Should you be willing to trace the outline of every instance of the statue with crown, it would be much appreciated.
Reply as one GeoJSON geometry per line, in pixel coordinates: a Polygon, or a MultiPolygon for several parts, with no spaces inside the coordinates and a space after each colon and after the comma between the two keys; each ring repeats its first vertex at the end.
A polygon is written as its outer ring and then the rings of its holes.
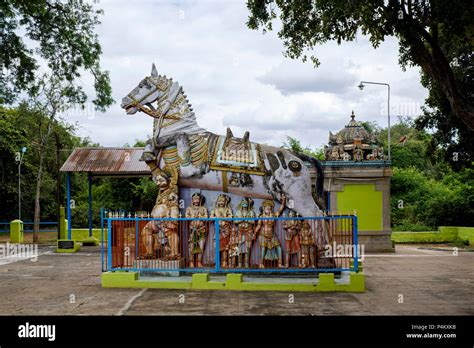
{"type": "MultiPolygon", "coordinates": [[[[263,215],[277,216],[272,207],[279,203],[278,216],[284,208],[290,208],[301,217],[323,216],[323,173],[321,164],[317,159],[285,149],[251,141],[249,130],[239,137],[228,128],[224,135],[215,134],[199,126],[195,114],[183,88],[178,82],[159,73],[153,63],[151,74],[143,78],[122,100],[121,106],[129,116],[140,112],[153,118],[152,136],[147,143],[141,158],[148,166],[160,190],[152,216],[156,218],[175,217],[181,216],[176,201],[181,189],[189,189],[200,194],[188,199],[195,207],[187,212],[187,216],[207,217],[207,208],[203,206],[204,198],[201,194],[206,192],[215,192],[214,206],[221,195],[232,196],[236,200],[247,199],[265,201],[265,207],[261,207],[263,215]],[[316,172],[316,183],[312,183],[310,167],[316,172]]],[[[204,262],[205,249],[210,243],[204,240],[209,233],[205,224],[192,224],[188,232],[192,245],[188,250],[180,250],[181,241],[177,234],[178,227],[174,221],[160,224],[150,223],[142,232],[142,240],[147,254],[156,255],[157,250],[171,260],[187,256],[193,258],[192,266],[201,266],[204,262]]],[[[266,258],[257,261],[256,267],[265,267],[265,260],[275,260],[278,266],[282,267],[281,241],[276,240],[273,234],[273,225],[265,221],[254,225],[262,237],[253,249],[261,249],[266,258]]],[[[319,230],[313,233],[325,234],[324,225],[320,224],[319,230]]],[[[245,251],[248,255],[251,248],[247,237],[245,251]]],[[[244,256],[244,264],[248,264],[249,255],[244,256]]],[[[233,254],[237,259],[242,260],[242,255],[233,254]]],[[[225,260],[221,260],[225,266],[229,263],[225,260]]],[[[227,202],[230,210],[231,202],[227,202]]]]}

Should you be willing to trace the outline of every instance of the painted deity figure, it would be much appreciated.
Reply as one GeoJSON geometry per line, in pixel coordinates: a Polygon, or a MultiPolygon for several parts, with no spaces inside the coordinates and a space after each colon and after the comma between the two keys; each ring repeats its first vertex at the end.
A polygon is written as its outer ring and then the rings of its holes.
{"type": "MultiPolygon", "coordinates": [[[[257,236],[261,229],[263,233],[260,240],[261,256],[259,268],[264,268],[264,261],[271,261],[278,260],[278,267],[282,268],[281,247],[280,243],[274,231],[275,220],[259,220],[256,227],[253,239],[254,240],[257,236]]],[[[270,218],[279,217],[285,208],[286,198],[283,194],[281,200],[281,205],[278,211],[274,212],[275,205],[273,200],[264,200],[262,203],[263,211],[260,217],[265,218],[270,218]]]]}
{"type": "MultiPolygon", "coordinates": [[[[164,234],[166,238],[167,242],[167,246],[164,258],[173,260],[181,258],[181,255],[179,245],[179,221],[164,221],[163,224],[164,230],[164,234]]],[[[167,218],[179,218],[179,196],[173,192],[168,197],[168,207],[167,218]]]]}
{"type": "Polygon", "coordinates": [[[228,259],[228,263],[230,268],[235,268],[237,267],[240,254],[239,243],[239,237],[237,228],[234,226],[231,230],[230,239],[229,237],[228,259]]]}
{"type": "MultiPolygon", "coordinates": [[[[241,268],[243,264],[245,268],[249,268],[251,255],[251,250],[253,239],[255,220],[234,220],[238,234],[238,248],[239,252],[238,267],[241,268]]],[[[253,209],[254,201],[250,198],[247,197],[242,199],[237,208],[236,218],[256,218],[256,215],[253,209]]]]}
{"type": "Polygon", "coordinates": [[[343,152],[342,159],[345,161],[350,161],[351,159],[351,155],[347,152],[343,152]]]}
{"type": "MultiPolygon", "coordinates": [[[[219,241],[220,259],[221,267],[228,267],[228,256],[230,239],[232,231],[232,221],[228,220],[219,220],[219,241]]],[[[233,214],[232,209],[230,203],[231,199],[228,195],[220,194],[217,199],[214,207],[211,211],[210,218],[232,218],[233,214]]]]}
{"type": "Polygon", "coordinates": [[[360,146],[360,145],[357,144],[353,146],[353,157],[354,161],[359,162],[363,161],[364,157],[364,155],[363,151],[360,146]]]}
{"type": "Polygon", "coordinates": [[[300,237],[301,240],[300,267],[304,268],[310,266],[315,267],[314,253],[316,245],[310,222],[308,220],[304,220],[302,224],[301,232],[300,237]]]}
{"type": "MultiPolygon", "coordinates": [[[[200,220],[191,220],[189,223],[188,233],[189,259],[189,267],[194,267],[195,258],[197,258],[197,267],[203,267],[203,259],[204,251],[208,230],[206,221],[200,220]]],[[[204,205],[205,201],[205,197],[197,192],[192,195],[192,205],[186,209],[185,216],[187,218],[192,218],[199,219],[208,217],[208,211],[204,205]]]]}
{"type": "Polygon", "coordinates": [[[339,148],[338,146],[334,146],[331,151],[329,157],[330,160],[338,160],[340,159],[339,148]]]}
{"type": "Polygon", "coordinates": [[[154,250],[161,250],[161,243],[159,248],[158,243],[155,239],[155,236],[159,233],[158,227],[153,221],[149,221],[143,228],[141,232],[141,237],[145,253],[141,255],[140,254],[140,258],[150,258],[154,256],[154,250]]]}
{"type": "MultiPolygon", "coordinates": [[[[158,253],[165,258],[175,258],[179,257],[179,246],[178,225],[178,221],[166,221],[164,222],[150,221],[144,227],[141,232],[142,241],[145,251],[145,257],[153,257],[158,253]]],[[[163,170],[157,169],[153,172],[155,184],[159,187],[159,192],[153,209],[151,214],[153,218],[179,218],[177,175],[176,169],[171,167],[165,167],[163,170]]]]}
{"type": "MultiPolygon", "coordinates": [[[[300,243],[300,239],[299,235],[301,230],[302,224],[302,220],[285,220],[283,224],[283,228],[285,232],[285,252],[286,256],[285,261],[285,267],[287,268],[291,266],[291,261],[292,257],[296,254],[297,259],[299,263],[300,243]]],[[[289,217],[291,218],[298,217],[298,214],[293,210],[289,210],[289,217]]]]}

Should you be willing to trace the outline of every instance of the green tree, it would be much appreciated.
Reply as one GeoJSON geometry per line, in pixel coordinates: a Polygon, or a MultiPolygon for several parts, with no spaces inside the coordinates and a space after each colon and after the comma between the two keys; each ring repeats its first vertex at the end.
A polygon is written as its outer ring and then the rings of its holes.
{"type": "MultiPolygon", "coordinates": [[[[330,41],[335,41],[339,44],[343,41],[353,41],[359,31],[368,36],[375,49],[388,36],[395,36],[399,42],[399,62],[402,67],[417,65],[422,69],[429,86],[436,85],[437,92],[442,94],[448,108],[451,112],[449,117],[457,119],[456,126],[462,125],[472,131],[474,127],[474,108],[471,95],[472,88],[465,89],[453,70],[452,61],[453,55],[448,48],[449,44],[460,43],[471,56],[465,57],[466,63],[472,71],[472,55],[474,43],[472,36],[474,32],[474,7],[470,1],[462,1],[436,0],[426,1],[404,0],[390,0],[386,1],[374,0],[361,1],[353,0],[310,0],[295,1],[273,0],[248,0],[247,4],[250,14],[247,24],[250,29],[272,30],[272,24],[278,15],[282,25],[278,33],[286,48],[286,56],[306,60],[308,51],[312,51],[318,45],[330,41]]],[[[316,55],[311,55],[314,65],[320,65],[316,55]]],[[[434,115],[426,114],[427,120],[431,119],[434,115]]]]}
{"type": "MultiPolygon", "coordinates": [[[[474,159],[474,130],[467,127],[456,116],[447,97],[443,92],[442,87],[425,74],[422,74],[422,84],[428,89],[429,94],[425,102],[423,113],[416,121],[416,126],[420,129],[434,130],[430,152],[435,151],[456,170],[471,165],[474,159]]],[[[474,57],[472,40],[460,40],[459,38],[447,36],[444,30],[440,30],[438,36],[438,41],[444,52],[448,55],[458,88],[472,105],[474,102],[474,96],[472,92],[474,89],[474,57]]]]}
{"type": "Polygon", "coordinates": [[[45,154],[44,150],[51,138],[52,130],[58,114],[74,106],[84,107],[87,100],[87,96],[78,82],[84,69],[93,75],[96,98],[92,101],[96,109],[103,111],[113,103],[108,72],[102,70],[100,66],[101,48],[94,30],[99,23],[98,17],[102,12],[82,0],[54,1],[34,1],[8,0],[0,5],[2,37],[1,59],[2,71],[6,69],[7,75],[1,77],[0,103],[11,103],[18,99],[20,92],[26,92],[29,107],[47,116],[47,122],[38,124],[39,164],[37,168],[34,216],[34,242],[38,240],[43,175],[45,154]],[[34,49],[28,47],[18,31],[23,31],[26,37],[39,45],[34,49]],[[47,68],[37,75],[38,59],[46,60],[47,68]]]}
{"type": "Polygon", "coordinates": [[[51,134],[54,134],[57,141],[47,142],[40,150],[39,128],[45,129],[49,119],[36,110],[30,109],[23,103],[18,108],[10,109],[0,107],[0,221],[8,221],[18,217],[18,163],[15,159],[15,154],[23,147],[27,148],[21,168],[22,194],[22,217],[24,221],[33,221],[36,182],[40,158],[39,154],[43,151],[43,170],[40,203],[42,208],[40,218],[52,221],[57,220],[58,201],[57,196],[64,197],[64,186],[59,186],[59,192],[56,184],[61,176],[57,169],[65,160],[73,147],[81,145],[80,139],[74,135],[74,130],[72,126],[59,121],[52,122],[51,134]]]}
{"type": "Polygon", "coordinates": [[[469,226],[473,224],[474,210],[474,188],[472,184],[474,180],[474,171],[470,169],[464,169],[459,173],[451,172],[445,175],[442,180],[431,178],[418,169],[412,167],[403,169],[395,168],[391,184],[391,216],[394,229],[415,231],[426,230],[432,230],[441,225],[462,226],[469,226]]]}
{"type": "Polygon", "coordinates": [[[361,123],[361,124],[364,128],[366,130],[370,133],[379,133],[381,129],[377,122],[375,121],[364,121],[359,123],[361,123]]]}
{"type": "Polygon", "coordinates": [[[324,152],[322,148],[311,149],[310,147],[303,147],[298,139],[288,136],[287,137],[287,142],[283,142],[283,147],[292,151],[296,153],[300,153],[316,158],[320,160],[324,160],[324,152]]]}
{"type": "Polygon", "coordinates": [[[40,203],[44,165],[44,161],[46,154],[44,150],[49,141],[50,142],[54,124],[59,114],[76,105],[84,106],[87,98],[81,86],[76,85],[73,81],[68,81],[53,75],[44,74],[42,78],[32,83],[29,89],[29,107],[34,111],[46,116],[46,122],[41,122],[35,127],[37,131],[39,154],[38,152],[39,164],[37,170],[34,215],[34,228],[33,241],[37,243],[39,236],[39,228],[41,204],[40,203]]]}
{"type": "Polygon", "coordinates": [[[83,0],[69,0],[65,1],[45,0],[5,0],[0,3],[0,28],[2,35],[0,54],[0,62],[2,74],[0,81],[0,104],[12,104],[22,91],[28,91],[30,84],[36,80],[36,72],[39,67],[38,59],[44,60],[47,64],[51,76],[63,81],[73,82],[81,76],[82,71],[88,71],[94,78],[94,85],[96,93],[96,97],[93,102],[97,109],[102,111],[113,102],[111,91],[109,73],[101,68],[100,63],[101,47],[94,29],[100,22],[98,16],[104,12],[95,9],[92,5],[83,0]]]}
{"type": "MultiPolygon", "coordinates": [[[[399,117],[399,122],[391,126],[391,146],[392,166],[400,168],[407,168],[413,166],[420,170],[425,171],[432,167],[433,156],[428,152],[431,136],[424,131],[418,130],[414,127],[414,120],[408,117],[406,118],[399,117]]],[[[379,137],[385,150],[388,146],[388,132],[386,128],[380,130],[379,137]]]]}

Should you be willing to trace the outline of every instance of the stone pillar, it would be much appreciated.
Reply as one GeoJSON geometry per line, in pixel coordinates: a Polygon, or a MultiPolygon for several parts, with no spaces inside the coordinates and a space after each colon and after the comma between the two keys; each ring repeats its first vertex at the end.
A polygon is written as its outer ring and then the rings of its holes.
{"type": "Polygon", "coordinates": [[[23,243],[24,241],[24,236],[23,221],[17,219],[10,222],[10,241],[13,243],[23,243]]]}
{"type": "Polygon", "coordinates": [[[361,162],[327,161],[323,163],[324,173],[324,188],[329,199],[328,207],[332,212],[348,213],[353,214],[355,210],[358,217],[359,244],[364,245],[365,252],[394,252],[394,247],[391,238],[390,215],[390,178],[392,174],[391,168],[382,161],[361,162]]]}

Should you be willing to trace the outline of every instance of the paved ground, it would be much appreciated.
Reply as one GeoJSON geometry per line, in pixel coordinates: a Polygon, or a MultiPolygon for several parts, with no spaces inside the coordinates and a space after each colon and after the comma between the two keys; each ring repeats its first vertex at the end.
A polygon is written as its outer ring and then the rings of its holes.
{"type": "Polygon", "coordinates": [[[53,248],[45,246],[40,247],[38,261],[25,260],[19,261],[16,257],[0,260],[0,315],[92,315],[183,315],[188,314],[223,315],[295,315],[378,314],[385,315],[396,314],[465,315],[474,315],[474,251],[460,251],[455,257],[451,247],[446,245],[399,245],[395,254],[379,254],[367,256],[364,262],[367,291],[361,294],[341,293],[294,293],[294,303],[289,303],[289,294],[280,292],[183,291],[148,289],[102,289],[100,282],[100,249],[96,247],[84,247],[78,254],[59,254],[52,252],[53,248]],[[184,303],[180,303],[180,296],[184,294],[184,303]]]}

